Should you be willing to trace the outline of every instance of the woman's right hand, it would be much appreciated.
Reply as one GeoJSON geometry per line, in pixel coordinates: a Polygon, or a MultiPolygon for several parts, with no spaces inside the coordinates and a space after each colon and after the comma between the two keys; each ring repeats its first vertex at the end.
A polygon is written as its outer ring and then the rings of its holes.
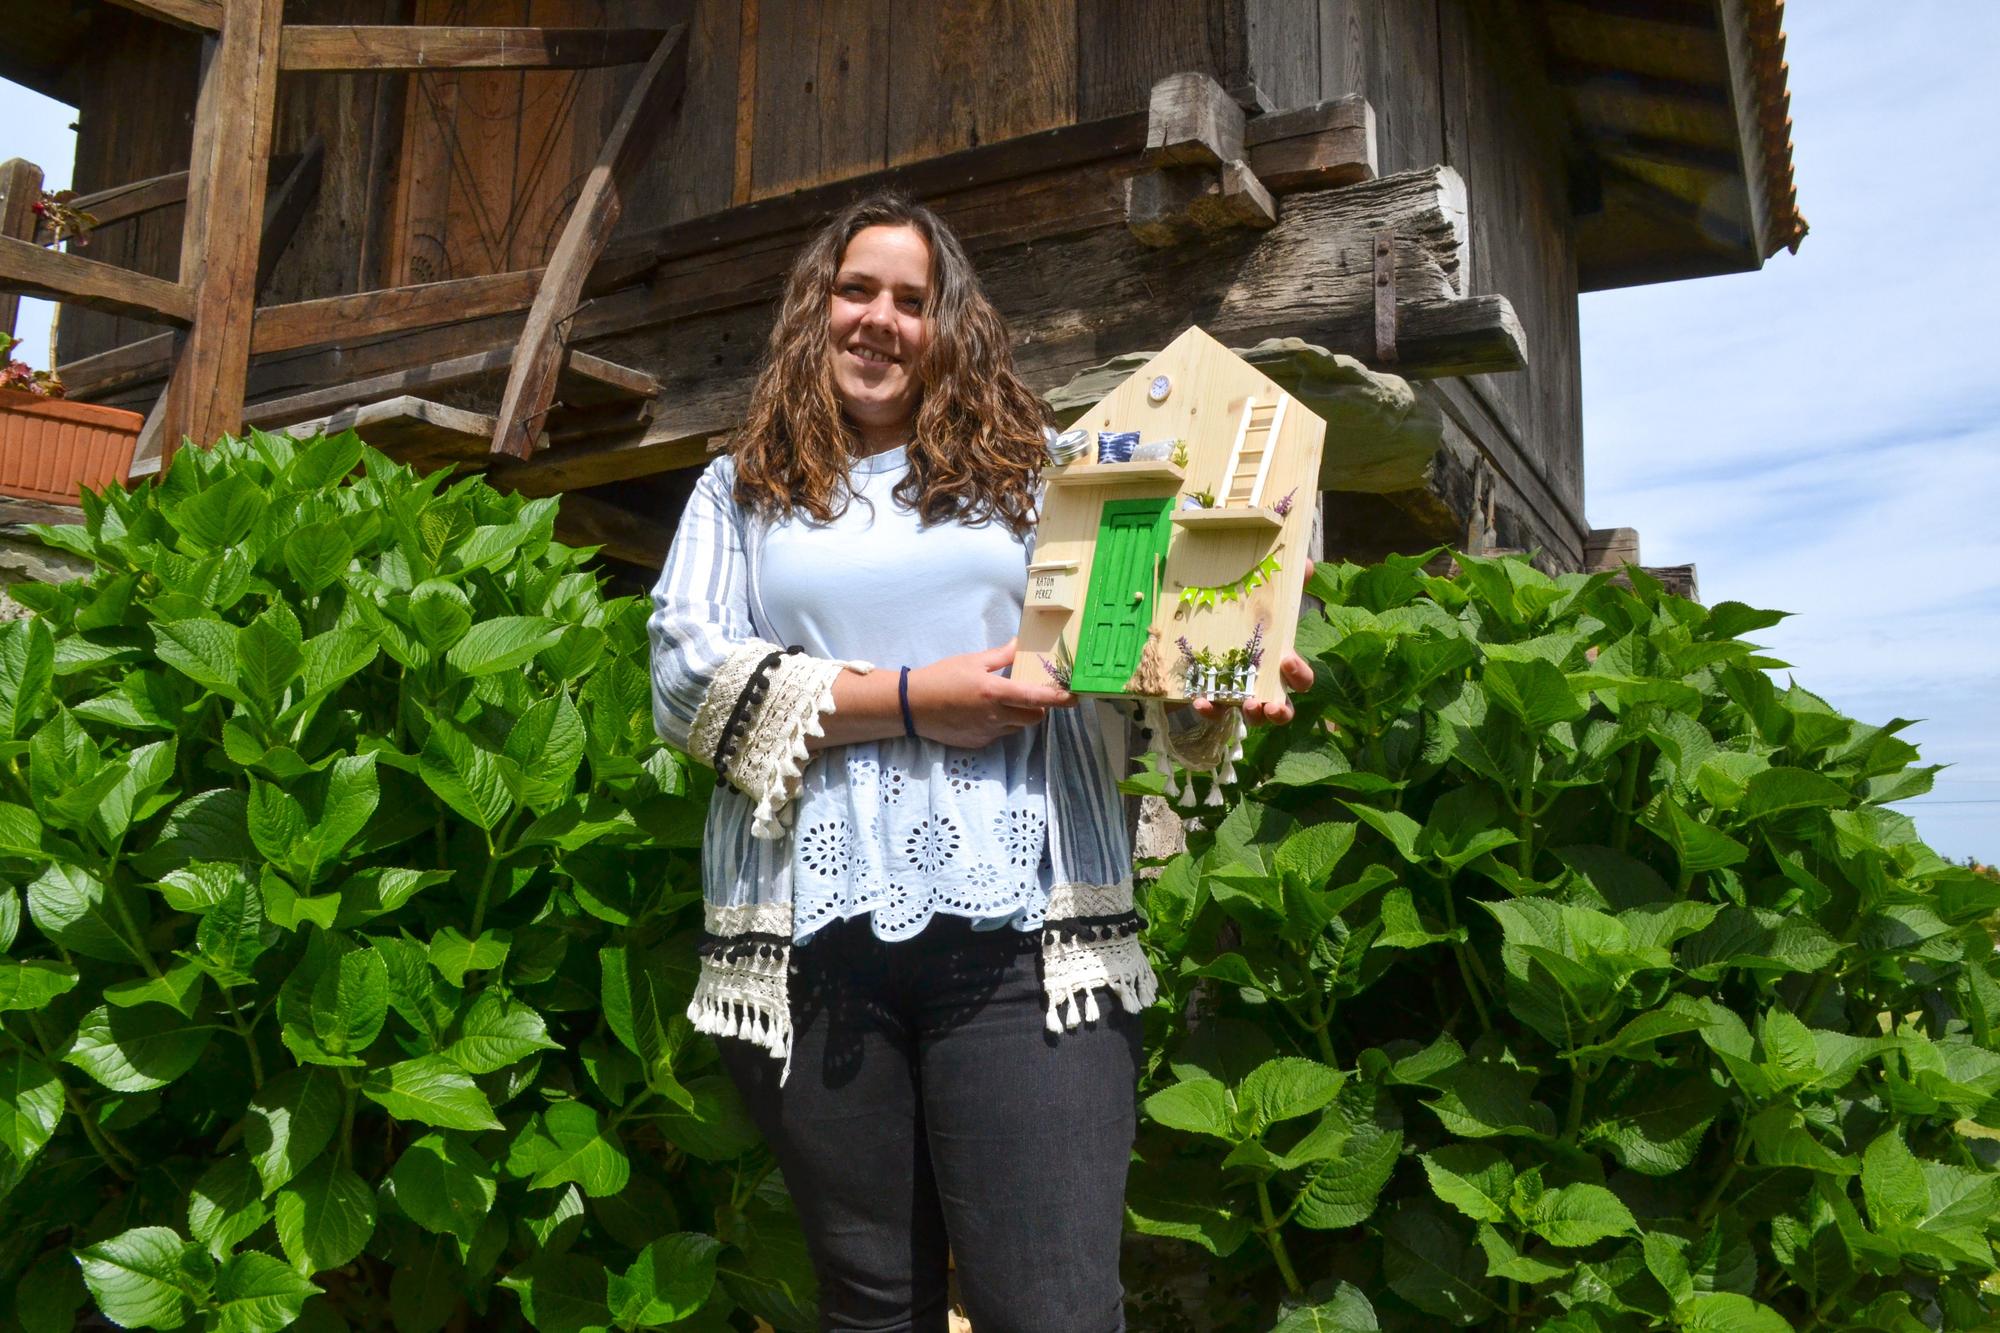
{"type": "Polygon", "coordinates": [[[977,749],[1039,722],[1048,708],[1073,706],[1077,697],[1051,682],[1022,682],[1001,674],[1015,661],[1016,643],[1012,640],[993,649],[949,657],[911,671],[907,690],[912,717],[919,736],[953,747],[977,749]]]}

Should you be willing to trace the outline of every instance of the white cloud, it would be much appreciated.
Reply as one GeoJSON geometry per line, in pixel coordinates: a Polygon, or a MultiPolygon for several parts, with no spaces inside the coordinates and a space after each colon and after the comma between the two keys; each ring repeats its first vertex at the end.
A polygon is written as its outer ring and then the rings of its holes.
{"type": "Polygon", "coordinates": [[[1867,721],[1914,715],[1927,762],[1952,764],[1931,798],[1910,811],[1944,854],[2000,858],[2000,442],[2000,392],[1982,305],[2000,281],[2000,261],[1966,221],[2000,212],[2000,161],[1983,130],[2000,110],[1987,67],[2000,42],[2000,6],[1977,0],[1889,7],[1862,0],[1818,0],[1787,9],[1799,199],[1813,227],[1798,256],[1780,254],[1760,273],[1587,296],[1582,306],[1589,513],[1596,524],[1638,527],[1648,562],[1697,562],[1704,599],[1782,608],[1797,615],[1759,636],[1803,684],[1867,721]]]}

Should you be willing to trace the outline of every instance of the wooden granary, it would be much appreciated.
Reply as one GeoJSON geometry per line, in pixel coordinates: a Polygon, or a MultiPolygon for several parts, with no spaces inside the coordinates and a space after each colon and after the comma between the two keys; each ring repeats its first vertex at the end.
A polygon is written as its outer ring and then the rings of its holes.
{"type": "Polygon", "coordinates": [[[526,493],[565,492],[566,535],[640,567],[659,560],[692,473],[739,419],[789,255],[831,208],[870,186],[894,183],[935,205],[961,232],[1015,335],[1021,369],[1068,417],[1192,324],[1235,349],[1329,424],[1316,497],[1327,553],[1363,556],[1432,545],[1532,548],[1563,569],[1636,556],[1636,539],[1586,522],[1576,298],[1591,289],[1754,269],[1805,231],[1793,201],[1779,0],[321,0],[43,0],[0,24],[0,73],[78,108],[77,202],[100,219],[85,250],[50,248],[28,208],[37,172],[15,161],[0,182],[0,290],[61,299],[60,370],[73,397],[148,413],[138,472],[176,442],[243,428],[352,423],[392,452],[474,468],[526,493]]]}

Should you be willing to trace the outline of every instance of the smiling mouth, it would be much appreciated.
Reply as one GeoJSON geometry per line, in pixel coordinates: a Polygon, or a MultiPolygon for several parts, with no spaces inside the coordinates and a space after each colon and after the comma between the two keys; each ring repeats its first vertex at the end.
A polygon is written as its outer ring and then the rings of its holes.
{"type": "Polygon", "coordinates": [[[887,353],[871,348],[859,346],[851,346],[848,351],[864,362],[886,366],[899,364],[899,360],[887,353]]]}

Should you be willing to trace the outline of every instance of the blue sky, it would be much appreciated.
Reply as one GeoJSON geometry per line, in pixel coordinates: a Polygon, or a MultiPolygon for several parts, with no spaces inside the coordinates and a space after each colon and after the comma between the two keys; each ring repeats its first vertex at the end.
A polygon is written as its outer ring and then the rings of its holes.
{"type": "Polygon", "coordinates": [[[2000,269],[1983,233],[2000,213],[2000,158],[1990,138],[2000,107],[1990,68],[2000,44],[2000,3],[1966,0],[1887,5],[1875,0],[1801,0],[1785,9],[1799,203],[1813,229],[1796,256],[1780,252],[1760,273],[1588,295],[1582,302],[1587,511],[1593,525],[1637,527],[1647,563],[1697,563],[1704,601],[1738,600],[1796,614],[1759,637],[1803,685],[1864,720],[1924,719],[1911,733],[1930,763],[1950,764],[1930,796],[1904,806],[1941,854],[2000,861],[2000,386],[1985,307],[2000,269]]]}
{"type": "MultiPolygon", "coordinates": [[[[2000,282],[2000,261],[1982,233],[2000,213],[2000,159],[1988,137],[2000,114],[1989,65],[2000,44],[2000,4],[1985,0],[1886,5],[1874,0],[1801,0],[1786,9],[1800,205],[1813,226],[1798,256],[1781,253],[1759,273],[1590,295],[1582,301],[1587,508],[1594,525],[1637,527],[1649,563],[1697,563],[1706,601],[1737,600],[1796,613],[1760,637],[1804,685],[1867,721],[1911,716],[1927,762],[1949,764],[1932,795],[1906,807],[1941,854],[2000,860],[2000,383],[1984,308],[2000,282]]],[[[39,162],[55,189],[69,182],[71,110],[0,81],[0,154],[39,162]]],[[[25,301],[23,359],[46,365],[47,306],[25,301]]]]}

